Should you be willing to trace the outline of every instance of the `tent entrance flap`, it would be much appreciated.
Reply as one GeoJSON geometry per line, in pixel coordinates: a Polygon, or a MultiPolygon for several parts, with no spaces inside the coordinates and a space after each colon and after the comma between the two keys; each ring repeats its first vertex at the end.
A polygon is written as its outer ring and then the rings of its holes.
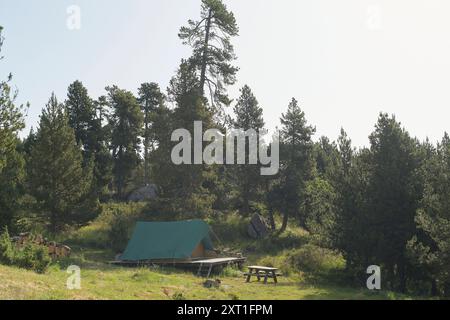
{"type": "Polygon", "coordinates": [[[203,220],[188,220],[190,221],[166,222],[139,222],[137,223],[132,236],[125,251],[122,255],[120,260],[125,261],[138,261],[168,259],[187,259],[200,257],[207,250],[213,250],[212,243],[209,234],[209,226],[203,220]]]}

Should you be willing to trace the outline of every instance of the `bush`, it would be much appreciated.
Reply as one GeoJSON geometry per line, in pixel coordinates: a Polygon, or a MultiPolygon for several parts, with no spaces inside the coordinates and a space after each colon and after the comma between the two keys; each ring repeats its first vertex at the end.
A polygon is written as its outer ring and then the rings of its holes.
{"type": "Polygon", "coordinates": [[[240,246],[242,241],[248,239],[247,232],[247,226],[249,222],[249,219],[243,219],[237,212],[225,213],[216,212],[216,213],[207,219],[205,220],[210,226],[213,233],[214,239],[216,237],[228,245],[232,244],[236,244],[240,246]]]}
{"type": "Polygon", "coordinates": [[[38,273],[44,273],[47,269],[51,262],[51,259],[48,253],[48,248],[31,243],[26,244],[21,248],[17,247],[10,238],[8,230],[6,228],[0,237],[0,263],[7,265],[13,265],[22,268],[32,270],[38,273]]]}
{"type": "Polygon", "coordinates": [[[108,233],[108,237],[111,247],[114,252],[122,252],[124,249],[127,243],[129,235],[130,225],[129,227],[130,222],[128,221],[127,217],[123,216],[120,212],[116,212],[114,219],[112,221],[110,229],[108,233]]]}
{"type": "Polygon", "coordinates": [[[7,228],[6,227],[4,231],[0,236],[0,263],[7,265],[12,265],[14,260],[15,254],[15,250],[14,245],[11,239],[10,238],[9,233],[7,228]]]}
{"type": "Polygon", "coordinates": [[[311,244],[307,244],[301,248],[290,253],[288,259],[291,265],[295,268],[302,271],[314,273],[326,273],[334,269],[343,269],[345,266],[345,262],[342,256],[328,249],[322,248],[311,244]]]}
{"type": "Polygon", "coordinates": [[[95,219],[92,223],[73,232],[68,239],[64,240],[71,245],[102,249],[112,249],[111,246],[114,246],[114,250],[122,250],[126,243],[123,239],[124,235],[124,225],[127,225],[127,238],[136,221],[141,220],[143,216],[143,211],[146,205],[142,203],[108,203],[102,205],[102,212],[100,216],[95,219]]]}
{"type": "Polygon", "coordinates": [[[242,276],[242,272],[238,269],[236,267],[228,266],[224,268],[221,273],[221,276],[226,277],[240,277],[242,276]]]}
{"type": "Polygon", "coordinates": [[[44,273],[47,269],[51,262],[51,258],[48,254],[48,249],[45,247],[37,245],[31,243],[27,243],[22,249],[18,250],[18,253],[15,258],[14,265],[17,265],[19,267],[31,270],[33,270],[38,273],[44,273]]]}
{"type": "Polygon", "coordinates": [[[258,261],[258,264],[269,267],[273,267],[277,268],[281,271],[284,276],[288,276],[294,273],[295,273],[295,269],[290,262],[286,253],[286,250],[278,255],[274,256],[266,256],[262,258],[258,261]]]}
{"type": "Polygon", "coordinates": [[[209,194],[197,193],[187,197],[158,198],[150,201],[145,208],[145,216],[151,217],[152,220],[170,220],[193,219],[204,218],[210,216],[214,211],[211,209],[214,197],[209,194]]]}
{"type": "Polygon", "coordinates": [[[303,231],[295,230],[286,230],[282,235],[276,234],[272,234],[264,239],[260,239],[254,242],[249,246],[247,248],[248,251],[262,252],[267,253],[277,253],[282,250],[293,250],[307,243],[308,239],[308,235],[303,231]]]}

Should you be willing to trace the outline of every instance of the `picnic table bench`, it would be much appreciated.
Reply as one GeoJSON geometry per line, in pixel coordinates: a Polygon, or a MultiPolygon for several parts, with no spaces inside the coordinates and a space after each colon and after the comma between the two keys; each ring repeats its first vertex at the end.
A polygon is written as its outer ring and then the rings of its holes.
{"type": "Polygon", "coordinates": [[[277,283],[277,276],[282,276],[280,275],[282,274],[278,273],[277,274],[278,268],[269,267],[261,266],[248,266],[249,271],[250,272],[243,274],[247,276],[246,282],[250,282],[252,276],[256,276],[259,282],[263,276],[264,278],[264,284],[266,284],[268,279],[268,278],[272,278],[274,281],[274,283],[277,283]]]}

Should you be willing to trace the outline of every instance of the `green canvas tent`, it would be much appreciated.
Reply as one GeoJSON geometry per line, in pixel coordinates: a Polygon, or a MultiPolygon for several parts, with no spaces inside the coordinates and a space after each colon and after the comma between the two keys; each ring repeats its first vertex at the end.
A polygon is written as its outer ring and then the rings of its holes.
{"type": "Polygon", "coordinates": [[[135,228],[131,239],[129,242],[125,251],[120,258],[121,261],[146,261],[151,260],[178,259],[180,260],[201,257],[205,250],[213,250],[212,243],[209,234],[209,228],[208,224],[200,220],[191,220],[189,221],[167,222],[138,222],[135,228]]]}

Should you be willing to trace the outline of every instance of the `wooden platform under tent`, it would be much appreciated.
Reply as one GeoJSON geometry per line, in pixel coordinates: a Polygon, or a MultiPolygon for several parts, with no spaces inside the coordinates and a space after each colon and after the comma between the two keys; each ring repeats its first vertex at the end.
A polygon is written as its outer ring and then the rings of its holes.
{"type": "Polygon", "coordinates": [[[111,261],[110,264],[118,266],[129,267],[142,267],[161,266],[174,267],[186,269],[193,271],[199,276],[209,277],[212,272],[218,272],[229,266],[234,266],[240,268],[242,268],[246,258],[244,257],[239,258],[235,257],[224,257],[222,258],[203,258],[183,260],[175,259],[156,260],[136,261],[111,261]]]}

